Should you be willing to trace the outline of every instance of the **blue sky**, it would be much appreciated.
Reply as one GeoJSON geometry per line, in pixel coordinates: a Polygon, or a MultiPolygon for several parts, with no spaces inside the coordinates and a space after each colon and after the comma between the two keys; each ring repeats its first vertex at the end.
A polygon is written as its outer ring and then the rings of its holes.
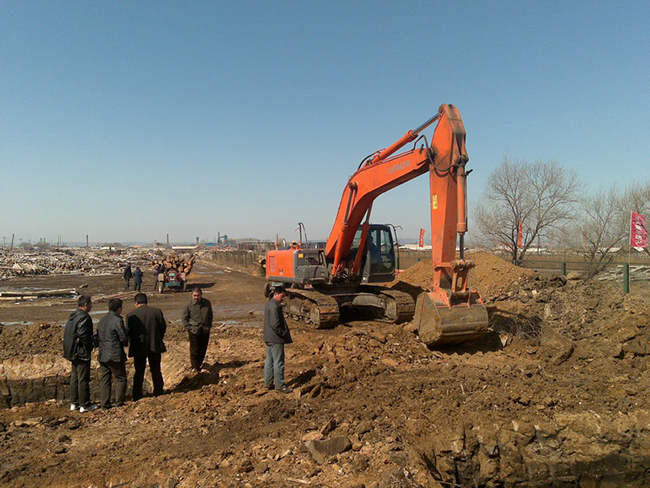
{"type": "MultiPolygon", "coordinates": [[[[288,1],[95,1],[0,1],[0,237],[69,242],[139,241],[211,239],[219,233],[232,237],[295,238],[297,222],[304,222],[310,239],[324,239],[330,232],[345,182],[365,156],[388,145],[435,114],[440,103],[454,103],[464,118],[470,162],[470,206],[481,196],[488,173],[506,156],[529,160],[554,160],[577,172],[590,189],[648,179],[650,144],[650,2],[288,1]]],[[[373,206],[373,222],[401,225],[403,237],[416,237],[420,227],[429,228],[428,180],[422,177],[380,197],[373,206]]]]}

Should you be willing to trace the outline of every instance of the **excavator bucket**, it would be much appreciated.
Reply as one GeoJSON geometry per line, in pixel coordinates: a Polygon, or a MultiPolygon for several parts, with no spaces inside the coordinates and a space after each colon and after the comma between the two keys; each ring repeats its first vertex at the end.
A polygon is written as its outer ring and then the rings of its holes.
{"type": "Polygon", "coordinates": [[[488,333],[488,314],[482,303],[472,300],[452,306],[442,305],[436,302],[432,293],[423,293],[417,298],[414,322],[419,332],[420,339],[429,347],[461,343],[480,338],[488,333]]]}

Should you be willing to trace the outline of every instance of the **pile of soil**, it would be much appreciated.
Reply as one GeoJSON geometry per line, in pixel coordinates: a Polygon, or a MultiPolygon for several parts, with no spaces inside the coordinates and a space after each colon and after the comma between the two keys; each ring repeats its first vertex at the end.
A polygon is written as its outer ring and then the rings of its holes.
{"type": "MultiPolygon", "coordinates": [[[[489,302],[504,296],[511,292],[513,286],[525,283],[535,276],[535,271],[515,266],[497,256],[485,253],[473,253],[466,256],[475,265],[471,270],[468,278],[469,288],[477,290],[484,301],[489,302]]],[[[423,260],[401,273],[389,286],[395,288],[408,290],[408,287],[413,287],[420,291],[429,291],[432,286],[432,260],[423,260]]]]}
{"type": "MultiPolygon", "coordinates": [[[[208,351],[206,371],[196,376],[187,374],[187,344],[171,309],[172,299],[160,303],[172,329],[162,367],[170,394],[127,403],[123,408],[89,414],[69,413],[65,399],[0,410],[0,448],[4,454],[0,470],[0,482],[5,486],[175,486],[179,487],[340,486],[375,488],[466,486],[647,486],[650,482],[650,380],[649,376],[650,308],[604,284],[560,277],[543,278],[490,255],[472,255],[477,264],[470,278],[485,300],[494,333],[478,342],[436,350],[427,349],[419,340],[412,324],[393,325],[375,321],[348,321],[331,330],[316,330],[289,320],[295,342],[287,347],[286,378],[294,390],[290,395],[266,391],[261,382],[264,353],[260,327],[263,302],[255,302],[263,283],[258,277],[206,268],[206,281],[217,281],[220,294],[213,294],[216,320],[225,324],[215,328],[208,351]],[[232,303],[254,326],[227,325],[234,313],[225,307],[232,303]]],[[[402,274],[394,285],[411,289],[428,287],[431,266],[421,263],[402,274]]],[[[52,349],[42,356],[59,356],[60,343],[53,337],[52,349]]],[[[22,343],[5,341],[3,347],[19,349],[22,343]]],[[[48,331],[28,328],[37,335],[48,331]]]]}
{"type": "Polygon", "coordinates": [[[26,356],[51,353],[53,350],[53,345],[58,344],[62,349],[63,333],[63,327],[43,322],[42,323],[18,324],[4,325],[0,324],[0,362],[4,361],[10,358],[17,358],[26,356]]]}

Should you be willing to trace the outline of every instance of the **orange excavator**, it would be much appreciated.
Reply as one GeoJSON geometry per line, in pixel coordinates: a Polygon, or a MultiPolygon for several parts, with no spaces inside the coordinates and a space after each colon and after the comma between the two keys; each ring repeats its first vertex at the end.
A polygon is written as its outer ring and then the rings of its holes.
{"type": "Polygon", "coordinates": [[[477,292],[468,289],[468,274],[474,263],[464,258],[464,236],[467,231],[466,198],[466,166],[468,159],[465,147],[466,132],[459,112],[453,105],[443,104],[436,115],[414,130],[410,130],[394,144],[365,158],[345,186],[334,225],[324,249],[309,249],[297,244],[288,249],[268,251],[266,259],[267,295],[272,283],[282,283],[288,290],[285,312],[321,328],[329,328],[338,325],[340,310],[346,307],[364,309],[385,320],[397,323],[413,320],[423,342],[429,346],[458,343],[479,338],[488,332],[487,312],[477,292]],[[407,293],[378,285],[393,280],[395,275],[395,245],[390,225],[369,224],[373,201],[380,195],[427,172],[429,173],[432,247],[432,291],[419,294],[416,301],[407,293]],[[421,132],[437,121],[430,146],[421,132]],[[402,152],[396,153],[410,143],[413,147],[402,152]],[[460,250],[458,259],[456,255],[457,244],[460,250]]]}

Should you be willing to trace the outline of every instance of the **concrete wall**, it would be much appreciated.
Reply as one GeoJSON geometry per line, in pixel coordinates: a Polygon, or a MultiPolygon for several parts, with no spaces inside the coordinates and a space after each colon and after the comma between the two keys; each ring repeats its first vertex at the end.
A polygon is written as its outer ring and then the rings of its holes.
{"type": "Polygon", "coordinates": [[[216,251],[211,254],[213,260],[217,263],[226,266],[232,266],[248,268],[255,267],[259,267],[258,259],[263,258],[264,255],[255,251],[216,251]]]}

